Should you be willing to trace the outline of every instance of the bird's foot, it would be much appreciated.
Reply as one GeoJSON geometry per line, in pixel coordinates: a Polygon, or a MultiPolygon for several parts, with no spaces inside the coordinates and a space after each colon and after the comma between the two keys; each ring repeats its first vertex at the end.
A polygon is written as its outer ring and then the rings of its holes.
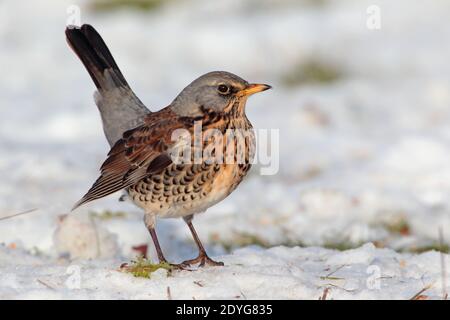
{"type": "Polygon", "coordinates": [[[200,254],[197,258],[193,259],[187,260],[181,263],[181,265],[189,266],[197,264],[199,264],[199,267],[204,267],[205,265],[212,266],[224,266],[224,263],[222,262],[215,261],[210,258],[205,254],[200,254]]]}
{"type": "Polygon", "coordinates": [[[171,270],[179,270],[179,271],[183,270],[192,271],[189,269],[189,265],[187,265],[183,263],[178,264],[170,263],[166,260],[164,259],[160,259],[159,262],[161,264],[165,264],[169,266],[171,270]]]}
{"type": "Polygon", "coordinates": [[[177,264],[173,264],[171,263],[169,264],[172,269],[172,270],[183,271],[192,271],[192,269],[190,269],[190,266],[183,263],[177,264]]]}

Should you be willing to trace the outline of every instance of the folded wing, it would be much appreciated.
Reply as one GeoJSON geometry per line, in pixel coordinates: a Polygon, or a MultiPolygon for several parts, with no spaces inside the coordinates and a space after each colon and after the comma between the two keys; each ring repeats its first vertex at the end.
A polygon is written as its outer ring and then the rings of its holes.
{"type": "Polygon", "coordinates": [[[124,133],[122,139],[116,142],[110,151],[106,160],[101,167],[101,175],[82,199],[76,203],[72,210],[88,202],[104,197],[122,189],[132,186],[144,178],[153,174],[160,172],[172,163],[169,152],[170,148],[174,145],[171,134],[174,130],[186,127],[186,124],[178,120],[172,112],[166,108],[157,113],[153,113],[147,116],[143,125],[124,133]]]}

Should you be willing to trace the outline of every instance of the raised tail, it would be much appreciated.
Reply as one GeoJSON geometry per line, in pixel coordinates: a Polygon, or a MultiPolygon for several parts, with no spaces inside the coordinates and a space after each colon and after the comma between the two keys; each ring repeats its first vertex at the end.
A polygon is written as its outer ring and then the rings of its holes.
{"type": "Polygon", "coordinates": [[[109,80],[105,79],[105,71],[109,70],[110,74],[114,74],[117,85],[124,86],[129,86],[125,79],[104,41],[95,29],[91,25],[85,24],[80,27],[68,26],[65,30],[67,42],[83,63],[95,84],[98,89],[107,89],[109,80]]]}
{"type": "Polygon", "coordinates": [[[67,41],[69,45],[80,59],[84,65],[96,86],[98,90],[95,96],[95,101],[99,109],[102,118],[104,131],[108,141],[111,146],[122,137],[123,132],[136,127],[142,123],[145,116],[150,112],[134,93],[129,86],[108,48],[99,33],[90,25],[85,24],[80,27],[72,26],[68,26],[65,31],[67,41]]]}

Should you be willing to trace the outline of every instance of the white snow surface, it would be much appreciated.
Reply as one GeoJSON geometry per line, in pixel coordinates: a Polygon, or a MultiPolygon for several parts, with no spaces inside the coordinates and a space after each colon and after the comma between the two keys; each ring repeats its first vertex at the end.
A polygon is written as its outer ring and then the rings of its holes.
{"type": "MultiPolygon", "coordinates": [[[[0,144],[0,218],[33,208],[37,211],[0,222],[0,299],[209,299],[213,298],[246,299],[318,299],[328,287],[327,299],[409,299],[425,288],[421,296],[431,300],[442,298],[442,274],[442,260],[448,264],[448,256],[431,250],[417,255],[414,250],[437,244],[439,227],[448,246],[450,239],[450,41],[449,1],[435,0],[424,5],[419,1],[398,0],[344,1],[241,1],[173,0],[148,13],[126,9],[103,13],[90,11],[90,2],[38,0],[32,3],[7,0],[0,2],[0,144]],[[269,176],[261,175],[259,164],[232,195],[193,220],[211,256],[225,262],[225,267],[176,272],[168,277],[162,270],[146,280],[118,271],[119,266],[137,255],[133,247],[151,242],[139,209],[128,203],[118,202],[119,193],[69,213],[72,206],[90,187],[108,150],[92,95],[94,87],[87,73],[65,42],[64,31],[71,3],[81,6],[81,22],[93,24],[101,33],[135,92],[153,111],[167,105],[183,87],[198,76],[212,70],[229,70],[252,82],[270,83],[275,89],[250,98],[247,107],[248,116],[256,129],[279,129],[279,173],[269,176]],[[300,64],[312,60],[336,66],[343,74],[335,81],[327,83],[288,85],[282,80],[300,64]],[[366,27],[367,9],[371,5],[378,5],[381,11],[381,30],[370,30],[366,27]],[[397,220],[408,224],[408,233],[400,233],[391,229],[397,220]],[[325,249],[342,244],[355,248],[343,251],[325,249]],[[94,217],[107,210],[114,214],[109,219],[94,217]]],[[[197,251],[182,220],[160,220],[157,229],[166,257],[175,262],[194,257],[197,251]]]]}
{"type": "Polygon", "coordinates": [[[341,252],[315,247],[304,248],[296,247],[290,248],[281,246],[268,249],[249,247],[237,250],[233,254],[222,257],[226,267],[211,267],[193,271],[175,271],[170,275],[161,269],[153,273],[150,279],[137,277],[119,271],[118,261],[104,260],[60,261],[56,262],[8,249],[4,247],[0,248],[1,285],[0,298],[33,299],[243,299],[318,299],[324,297],[328,299],[411,299],[423,291],[422,296],[428,299],[441,299],[440,270],[439,266],[440,256],[438,252],[429,252],[413,256],[399,254],[389,249],[377,249],[370,243],[359,248],[341,252]],[[17,261],[15,265],[11,265],[11,260],[17,261]]]}

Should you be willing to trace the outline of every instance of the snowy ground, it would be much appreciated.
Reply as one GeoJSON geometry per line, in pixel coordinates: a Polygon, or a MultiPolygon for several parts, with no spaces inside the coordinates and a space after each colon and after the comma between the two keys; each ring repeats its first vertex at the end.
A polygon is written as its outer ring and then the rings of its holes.
{"type": "Polygon", "coordinates": [[[429,252],[418,255],[401,255],[389,249],[377,249],[371,244],[367,244],[362,247],[341,252],[316,247],[302,248],[273,247],[269,249],[247,248],[237,250],[231,255],[221,257],[226,264],[226,267],[213,267],[195,271],[176,271],[169,275],[162,268],[153,273],[150,279],[136,277],[119,271],[118,260],[71,261],[52,261],[7,248],[0,248],[0,298],[35,299],[203,299],[378,299],[441,299],[442,295],[440,260],[440,255],[436,252],[429,252]],[[13,266],[11,260],[18,261],[13,266]]]}
{"type": "MultiPolygon", "coordinates": [[[[6,76],[0,77],[0,217],[37,207],[37,211],[0,222],[0,298],[168,298],[167,287],[172,298],[319,298],[329,286],[328,299],[359,298],[410,298],[423,289],[426,298],[441,298],[441,261],[439,253],[428,249],[437,248],[439,227],[447,247],[450,242],[450,63],[450,23],[447,16],[449,1],[434,1],[425,6],[418,1],[207,1],[174,1],[148,12],[124,10],[101,13],[90,10],[89,1],[36,1],[32,8],[27,2],[0,1],[0,68],[6,76]],[[258,165],[233,195],[193,221],[212,255],[224,260],[226,268],[210,268],[195,272],[178,272],[167,278],[162,273],[146,280],[116,271],[120,265],[136,256],[135,247],[150,241],[138,208],[116,201],[119,195],[95,202],[66,217],[73,203],[89,188],[108,149],[92,99],[93,86],[85,70],[65,43],[64,32],[69,4],[80,4],[82,22],[92,23],[101,32],[137,95],[153,110],[165,106],[190,81],[209,70],[228,70],[254,82],[271,83],[275,90],[250,99],[247,109],[255,128],[280,129],[280,166],[277,175],[261,176],[258,165]],[[374,4],[381,8],[381,30],[370,30],[366,27],[367,7],[374,4]],[[308,65],[319,65],[335,76],[315,83],[314,76],[304,79],[308,65]],[[68,284],[74,271],[80,273],[80,290],[68,284]]],[[[168,257],[175,261],[193,257],[196,251],[182,220],[159,221],[158,232],[168,257]]]]}

